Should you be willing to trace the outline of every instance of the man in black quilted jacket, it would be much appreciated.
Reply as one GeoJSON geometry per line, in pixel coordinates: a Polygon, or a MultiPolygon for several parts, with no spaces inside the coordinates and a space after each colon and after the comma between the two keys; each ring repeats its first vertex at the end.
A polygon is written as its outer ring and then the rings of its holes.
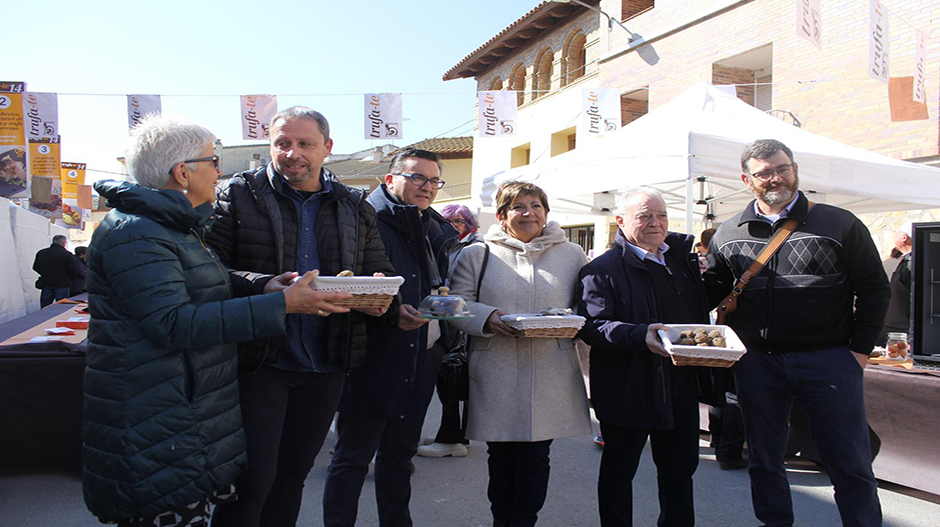
{"type": "Polygon", "coordinates": [[[747,352],[733,368],[740,404],[744,412],[753,505],[756,517],[766,526],[789,526],[794,524],[794,514],[784,463],[790,407],[796,397],[806,410],[813,436],[835,490],[835,498],[844,526],[882,526],[882,515],[873,471],[863,389],[863,371],[887,310],[889,290],[878,252],[865,225],[849,211],[825,204],[811,205],[799,188],[799,168],[790,149],[778,140],[758,140],[747,147],[741,157],[742,181],[755,198],[742,212],[721,224],[712,239],[708,253],[709,265],[703,276],[712,306],[726,296],[788,218],[799,221],[793,233],[742,292],[729,323],[747,347],[747,352]]]}
{"type": "MultiPolygon", "coordinates": [[[[216,220],[206,239],[232,272],[234,292],[239,296],[276,287],[285,287],[296,274],[318,269],[325,277],[348,269],[356,275],[395,274],[377,230],[375,210],[366,201],[364,192],[343,185],[321,165],[333,146],[326,117],[310,108],[296,106],[278,113],[271,122],[271,163],[256,170],[239,173],[217,190],[216,220]]],[[[322,445],[339,402],[346,373],[364,360],[366,336],[364,315],[391,316],[398,311],[397,304],[388,313],[372,310],[342,314],[326,308],[315,315],[288,315],[286,337],[239,344],[239,385],[250,467],[237,480],[238,502],[217,507],[212,526],[295,526],[301,503],[304,481],[322,445]]]]}

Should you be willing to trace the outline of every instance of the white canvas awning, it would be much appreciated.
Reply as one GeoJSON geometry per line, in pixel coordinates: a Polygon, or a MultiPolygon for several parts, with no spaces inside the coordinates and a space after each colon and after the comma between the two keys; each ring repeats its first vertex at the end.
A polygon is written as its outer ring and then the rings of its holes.
{"type": "Polygon", "coordinates": [[[518,179],[537,183],[550,198],[553,212],[584,214],[607,214],[614,205],[613,196],[625,189],[640,185],[653,185],[665,193],[672,218],[685,214],[690,230],[692,218],[702,218],[707,211],[720,221],[738,212],[752,197],[741,181],[740,155],[746,145],[756,139],[778,139],[792,149],[799,168],[800,187],[812,200],[840,206],[856,213],[940,207],[940,169],[899,160],[858,148],[803,130],[754,108],[722,89],[702,82],[618,131],[541,162],[493,174],[484,180],[480,197],[484,208],[493,206],[496,188],[503,181],[518,179]]]}

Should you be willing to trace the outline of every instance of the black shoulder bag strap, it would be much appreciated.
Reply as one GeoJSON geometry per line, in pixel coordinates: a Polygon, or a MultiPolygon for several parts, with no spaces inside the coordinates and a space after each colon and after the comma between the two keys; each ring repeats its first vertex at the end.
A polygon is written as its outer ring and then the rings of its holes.
{"type": "MultiPolygon", "coordinates": [[[[488,262],[490,251],[489,246],[484,242],[485,251],[481,268],[476,287],[476,301],[480,302],[480,294],[481,286],[488,262]]],[[[466,375],[469,377],[469,358],[470,344],[471,336],[467,334],[465,342],[465,353],[466,351],[465,367],[466,375]]],[[[468,410],[466,406],[469,403],[465,403],[464,410],[461,419],[461,427],[465,435],[468,425],[468,410]]],[[[469,379],[468,377],[467,384],[469,388],[469,379]]]]}
{"type": "MultiPolygon", "coordinates": [[[[717,323],[721,325],[727,325],[729,316],[737,310],[738,298],[753,277],[757,275],[769,260],[773,257],[799,225],[799,221],[795,219],[787,219],[770,240],[748,269],[742,275],[740,279],[736,280],[731,292],[721,302],[717,308],[717,323]]],[[[816,203],[808,201],[807,216],[816,203]]]]}
{"type": "MultiPolygon", "coordinates": [[[[490,251],[489,246],[484,242],[485,251],[481,267],[476,286],[476,302],[480,302],[480,294],[481,286],[488,262],[490,251]]],[[[470,335],[466,335],[465,348],[469,359],[469,351],[470,335]]]]}

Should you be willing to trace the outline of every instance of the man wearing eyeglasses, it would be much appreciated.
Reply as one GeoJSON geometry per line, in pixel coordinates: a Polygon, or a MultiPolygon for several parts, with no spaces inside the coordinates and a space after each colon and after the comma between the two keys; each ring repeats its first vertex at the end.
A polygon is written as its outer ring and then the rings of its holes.
{"type": "MultiPolygon", "coordinates": [[[[356,275],[395,274],[379,236],[374,209],[366,202],[365,192],[345,186],[322,165],[333,145],[326,117],[311,108],[296,106],[278,113],[271,121],[271,164],[237,174],[219,187],[215,221],[206,239],[232,273],[232,285],[238,297],[247,292],[269,292],[287,287],[297,274],[315,270],[328,277],[349,269],[356,275]]],[[[366,321],[382,314],[377,310],[364,310],[357,314],[334,304],[336,294],[320,293],[320,302],[315,315],[287,315],[287,335],[281,338],[239,344],[239,385],[242,413],[247,440],[248,468],[236,479],[237,502],[218,505],[213,518],[213,527],[266,527],[293,526],[297,522],[305,480],[324,441],[338,405],[347,371],[357,368],[365,360],[366,321]]]]}
{"type": "MultiPolygon", "coordinates": [[[[441,179],[442,165],[436,153],[407,147],[393,157],[383,183],[370,194],[368,201],[376,210],[379,231],[392,264],[405,281],[400,288],[401,303],[397,327],[377,320],[369,324],[367,356],[363,366],[348,375],[336,422],[338,436],[324,491],[323,505],[325,526],[350,526],[356,523],[359,498],[370,461],[375,457],[375,487],[379,518],[381,525],[412,526],[409,505],[411,491],[412,459],[416,453],[426,412],[435,387],[442,358],[442,347],[436,343],[440,332],[436,321],[419,318],[416,307],[422,299],[443,283],[448,263],[447,253],[456,242],[458,234],[445,218],[430,207],[445,182],[441,179]]],[[[422,524],[434,523],[428,518],[422,524]]]]}
{"type": "Polygon", "coordinates": [[[805,409],[813,436],[835,490],[836,500],[844,526],[881,526],[882,516],[873,472],[863,390],[863,370],[878,335],[888,305],[889,291],[878,253],[867,228],[851,212],[824,204],[811,204],[799,189],[798,166],[790,149],[778,140],[758,140],[747,147],[741,157],[742,181],[756,198],[740,213],[721,225],[712,239],[704,279],[712,306],[723,299],[789,217],[799,221],[794,233],[744,289],[729,323],[749,350],[734,367],[740,405],[744,411],[753,505],[756,517],[767,526],[793,525],[794,515],[784,464],[790,406],[797,397],[805,409]]]}

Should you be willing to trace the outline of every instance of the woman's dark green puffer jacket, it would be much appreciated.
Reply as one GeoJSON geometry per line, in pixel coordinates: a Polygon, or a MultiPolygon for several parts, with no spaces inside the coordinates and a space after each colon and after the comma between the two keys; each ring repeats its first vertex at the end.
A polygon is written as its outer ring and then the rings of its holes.
{"type": "Polygon", "coordinates": [[[88,509],[101,519],[115,520],[153,515],[197,501],[233,482],[246,463],[244,434],[238,398],[236,342],[280,335],[285,331],[285,301],[282,292],[232,299],[228,274],[201,238],[212,208],[208,203],[194,209],[182,192],[150,189],[126,182],[96,182],[95,189],[114,208],[96,230],[87,253],[90,322],[84,387],[83,462],[83,491],[88,509]]]}

